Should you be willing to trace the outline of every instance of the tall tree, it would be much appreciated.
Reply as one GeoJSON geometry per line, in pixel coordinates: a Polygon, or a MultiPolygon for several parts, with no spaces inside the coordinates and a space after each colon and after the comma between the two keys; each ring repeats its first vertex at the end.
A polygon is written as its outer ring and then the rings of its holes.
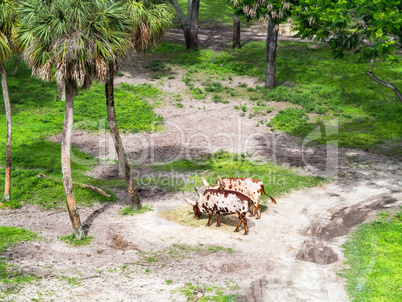
{"type": "Polygon", "coordinates": [[[6,158],[5,181],[5,187],[3,201],[4,202],[10,201],[11,185],[11,153],[12,131],[12,119],[10,101],[8,91],[7,79],[5,65],[6,60],[11,51],[11,45],[12,33],[16,24],[16,14],[17,0],[0,0],[0,72],[3,95],[5,107],[7,132],[6,139],[6,158]]]}
{"type": "Polygon", "coordinates": [[[333,50],[335,57],[343,58],[345,50],[353,50],[357,53],[361,54],[362,58],[370,61],[370,65],[369,69],[366,73],[368,77],[377,83],[392,90],[400,101],[402,101],[402,94],[395,85],[380,79],[375,76],[373,70],[373,65],[376,60],[386,60],[391,63],[398,61],[398,57],[394,55],[396,50],[401,47],[397,45],[397,40],[402,41],[402,2],[399,0],[390,0],[384,1],[374,0],[359,0],[337,1],[315,0],[299,0],[300,4],[295,12],[299,18],[295,29],[298,31],[298,35],[303,38],[311,38],[329,43],[333,50]]]}
{"type": "MultiPolygon", "coordinates": [[[[164,27],[172,25],[174,18],[174,12],[171,7],[166,1],[160,0],[145,0],[141,1],[131,0],[126,1],[127,10],[130,20],[134,23],[132,41],[134,48],[139,52],[145,52],[150,46],[155,44],[164,34],[164,27]]],[[[132,209],[141,209],[141,203],[131,173],[131,168],[118,130],[115,110],[114,95],[114,76],[117,72],[120,60],[125,53],[126,48],[124,46],[121,51],[117,51],[113,60],[109,60],[108,70],[105,82],[106,101],[108,121],[110,132],[113,139],[121,170],[123,171],[127,191],[129,196],[132,209]]],[[[120,30],[128,31],[131,28],[121,28],[120,30]]],[[[99,55],[102,56],[101,52],[99,55]]]]}
{"type": "Polygon", "coordinates": [[[291,6],[297,3],[299,0],[287,0],[289,1],[281,0],[233,0],[233,6],[237,14],[241,14],[248,20],[258,20],[267,24],[266,57],[267,60],[265,88],[268,89],[273,89],[275,85],[276,54],[279,29],[279,24],[287,20],[292,15],[291,6]]]}
{"type": "Polygon", "coordinates": [[[171,4],[172,3],[177,13],[180,22],[183,28],[185,40],[186,48],[190,50],[198,50],[199,46],[198,31],[198,18],[199,12],[200,0],[188,0],[188,5],[187,16],[185,16],[177,0],[171,0],[171,4]]]}
{"type": "Polygon", "coordinates": [[[73,184],[71,174],[70,154],[74,106],[74,97],[77,93],[77,86],[81,86],[85,89],[92,85],[95,78],[102,80],[106,79],[108,63],[114,61],[116,56],[126,52],[130,46],[130,30],[124,30],[130,27],[131,22],[125,6],[120,1],[106,0],[81,1],[71,0],[33,0],[29,1],[22,1],[19,10],[21,18],[21,25],[16,34],[18,43],[25,51],[25,57],[32,68],[32,74],[48,81],[55,76],[60,82],[64,82],[66,91],[65,110],[65,117],[63,129],[61,157],[62,166],[63,182],[67,206],[76,239],[81,239],[85,237],[79,216],[73,191],[73,184]]]}

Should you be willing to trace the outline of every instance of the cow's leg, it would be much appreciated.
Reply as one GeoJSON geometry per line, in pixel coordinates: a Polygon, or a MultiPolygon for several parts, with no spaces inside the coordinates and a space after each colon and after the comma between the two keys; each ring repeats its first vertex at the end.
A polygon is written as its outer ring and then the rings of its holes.
{"type": "Polygon", "coordinates": [[[255,215],[255,205],[253,201],[252,202],[252,214],[251,212],[250,217],[254,217],[255,215]]]}
{"type": "Polygon", "coordinates": [[[221,226],[220,225],[220,212],[216,212],[217,220],[216,228],[217,227],[221,226]]]}
{"type": "Polygon", "coordinates": [[[260,211],[259,203],[257,201],[257,207],[256,205],[257,209],[257,218],[255,219],[260,219],[261,214],[260,211]]]}
{"type": "Polygon", "coordinates": [[[243,214],[241,214],[242,221],[244,225],[245,231],[244,235],[247,235],[248,233],[248,229],[246,215],[244,212],[243,214]]]}
{"type": "Polygon", "coordinates": [[[211,224],[211,220],[213,213],[214,212],[209,210],[208,212],[209,216],[209,219],[206,225],[206,226],[210,226],[211,224]]]}
{"type": "Polygon", "coordinates": [[[242,222],[242,220],[240,216],[240,213],[239,215],[239,221],[237,227],[234,232],[239,232],[240,227],[242,222]]]}

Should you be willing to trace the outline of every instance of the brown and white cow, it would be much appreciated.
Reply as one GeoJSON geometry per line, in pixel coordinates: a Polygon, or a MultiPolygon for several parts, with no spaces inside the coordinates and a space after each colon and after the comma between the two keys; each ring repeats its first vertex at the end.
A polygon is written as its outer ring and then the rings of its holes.
{"type": "Polygon", "coordinates": [[[232,214],[237,213],[239,216],[238,224],[235,232],[239,231],[242,222],[243,222],[245,231],[244,235],[248,235],[248,231],[246,215],[251,199],[240,192],[221,189],[208,189],[202,194],[195,188],[199,196],[198,201],[193,201],[183,195],[185,201],[193,207],[194,212],[196,219],[199,219],[203,212],[207,212],[209,215],[209,219],[206,226],[211,226],[211,219],[214,211],[216,211],[217,219],[216,227],[220,227],[220,213],[227,213],[232,214]]]}
{"type": "MultiPolygon", "coordinates": [[[[259,200],[262,194],[263,193],[270,197],[272,203],[277,204],[276,200],[265,192],[263,183],[260,180],[252,178],[221,178],[217,172],[218,179],[212,189],[216,189],[220,188],[228,190],[232,190],[240,192],[249,197],[252,201],[252,212],[249,216],[255,216],[255,209],[257,209],[257,219],[260,219],[261,213],[260,215],[259,200]]],[[[205,174],[211,170],[205,170],[202,175],[202,181],[204,185],[207,189],[210,188],[209,184],[205,178],[205,174]]]]}

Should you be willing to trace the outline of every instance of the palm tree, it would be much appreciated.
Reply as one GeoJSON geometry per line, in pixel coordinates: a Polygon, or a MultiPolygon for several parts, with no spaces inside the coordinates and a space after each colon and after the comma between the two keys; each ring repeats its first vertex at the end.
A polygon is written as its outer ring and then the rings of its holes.
{"type": "Polygon", "coordinates": [[[5,187],[3,201],[4,202],[10,201],[11,183],[11,150],[12,128],[12,119],[10,101],[9,97],[5,65],[6,60],[11,51],[10,44],[12,34],[16,20],[16,12],[17,0],[0,0],[0,74],[5,107],[7,129],[6,144],[6,159],[5,182],[5,187]]]}
{"type": "Polygon", "coordinates": [[[63,182],[68,210],[73,227],[75,237],[82,240],[85,236],[80,220],[73,191],[73,186],[71,174],[70,153],[73,119],[74,97],[77,93],[77,85],[88,89],[93,83],[94,79],[104,80],[107,74],[109,62],[115,62],[117,56],[122,56],[130,48],[130,35],[132,23],[127,14],[127,10],[121,2],[112,0],[94,0],[90,1],[64,0],[32,0],[22,2],[19,10],[21,17],[21,25],[16,35],[18,43],[25,51],[25,57],[32,70],[33,75],[38,76],[45,80],[50,80],[55,76],[59,82],[64,82],[66,91],[65,112],[62,140],[62,166],[63,182]],[[56,75],[53,75],[53,67],[56,75]]]}
{"type": "MultiPolygon", "coordinates": [[[[174,19],[174,9],[166,2],[158,0],[145,0],[141,1],[131,0],[126,1],[130,18],[134,23],[133,47],[139,52],[145,52],[151,45],[155,45],[158,40],[164,35],[164,28],[172,24],[174,19]]],[[[119,62],[125,51],[121,51],[116,53],[115,60],[109,62],[108,70],[105,85],[108,121],[110,131],[113,139],[121,170],[123,171],[126,186],[129,196],[132,209],[141,209],[141,203],[131,175],[131,168],[117,127],[115,110],[113,89],[114,85],[114,76],[118,69],[119,62]]]]}

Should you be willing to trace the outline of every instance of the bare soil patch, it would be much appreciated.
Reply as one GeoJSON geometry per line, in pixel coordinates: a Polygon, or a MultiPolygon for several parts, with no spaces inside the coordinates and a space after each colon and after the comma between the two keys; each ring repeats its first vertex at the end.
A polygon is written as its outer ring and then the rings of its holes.
{"type": "MultiPolygon", "coordinates": [[[[224,216],[221,228],[191,225],[191,207],[186,210],[182,195],[147,189],[139,192],[143,204],[153,206],[154,211],[132,216],[120,216],[117,212],[126,206],[126,194],[118,190],[119,202],[80,208],[80,213],[86,232],[94,238],[89,246],[72,247],[57,239],[72,232],[66,209],[48,212],[29,205],[17,210],[1,210],[0,215],[1,225],[21,227],[40,233],[42,240],[34,243],[23,243],[8,250],[3,255],[26,272],[37,274],[40,281],[23,287],[19,293],[9,296],[9,301],[29,301],[33,298],[44,301],[187,301],[187,297],[175,291],[190,282],[204,287],[212,285],[223,287],[226,293],[239,293],[241,301],[348,301],[342,278],[337,274],[344,260],[341,246],[350,230],[360,223],[374,218],[376,211],[395,208],[402,203],[402,171],[400,162],[392,158],[363,151],[339,148],[336,172],[340,177],[327,184],[307,190],[297,191],[277,199],[278,205],[268,205],[260,220],[249,218],[250,231],[248,236],[233,232],[237,218],[233,216],[224,216]],[[182,206],[183,217],[189,224],[166,220],[166,213],[182,206]],[[228,288],[228,279],[238,285],[239,289],[228,288]]],[[[155,133],[124,134],[123,139],[126,150],[133,163],[137,165],[135,176],[156,175],[145,166],[182,158],[195,160],[201,155],[224,149],[234,153],[248,153],[255,159],[269,160],[296,169],[301,173],[315,175],[326,169],[329,159],[326,145],[304,146],[301,139],[281,133],[274,133],[264,126],[256,127],[257,117],[240,116],[233,106],[236,101],[225,104],[191,98],[179,76],[174,79],[157,82],[142,74],[137,73],[127,64],[117,82],[142,83],[157,83],[163,92],[182,94],[184,108],[178,108],[168,101],[154,110],[166,119],[165,130],[155,133]]],[[[117,159],[111,139],[108,134],[74,131],[73,143],[77,148],[105,160],[90,173],[99,178],[119,178],[119,168],[109,159],[117,159]]],[[[52,140],[60,140],[60,136],[53,136],[52,140]]],[[[255,80],[239,78],[242,82],[255,80]]],[[[215,39],[231,39],[222,36],[215,39]]]]}

